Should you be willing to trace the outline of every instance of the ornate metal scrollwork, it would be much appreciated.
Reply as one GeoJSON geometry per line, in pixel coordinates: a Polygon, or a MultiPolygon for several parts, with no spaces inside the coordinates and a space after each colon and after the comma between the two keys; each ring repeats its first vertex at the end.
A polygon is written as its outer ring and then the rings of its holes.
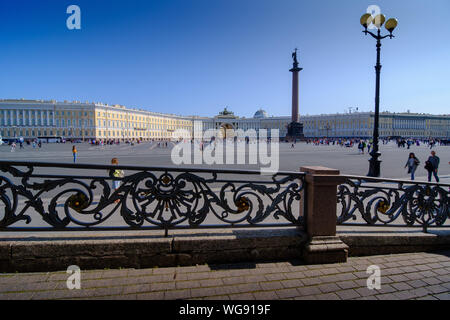
{"type": "Polygon", "coordinates": [[[251,225],[260,225],[271,217],[277,220],[284,218],[287,223],[301,226],[304,222],[300,210],[294,211],[294,205],[302,200],[301,194],[304,188],[304,175],[300,173],[278,173],[263,181],[254,181],[242,182],[250,172],[240,171],[198,170],[172,170],[165,168],[120,167],[125,173],[124,177],[113,177],[114,166],[93,166],[83,165],[84,170],[90,169],[110,174],[101,177],[91,176],[82,176],[77,174],[77,165],[59,165],[65,175],[36,174],[35,172],[49,164],[11,163],[0,162],[0,168],[5,174],[0,176],[0,211],[0,230],[12,229],[18,223],[35,225],[37,219],[33,214],[37,213],[42,219],[38,224],[57,230],[63,230],[74,227],[93,228],[120,222],[122,227],[134,228],[153,227],[168,229],[178,226],[189,227],[200,227],[205,224],[230,225],[246,224],[251,225]],[[27,171],[19,170],[25,166],[29,169],[27,171]]]}
{"type": "Polygon", "coordinates": [[[357,220],[359,216],[369,225],[374,225],[380,223],[384,225],[398,222],[400,217],[407,226],[421,225],[426,232],[428,227],[433,226],[443,226],[450,215],[449,192],[449,186],[426,183],[376,179],[370,179],[363,177],[347,177],[345,183],[338,186],[337,200],[338,204],[338,215],[337,220],[338,224],[342,224],[350,220],[357,220]],[[339,212],[339,204],[341,208],[339,212]]]}

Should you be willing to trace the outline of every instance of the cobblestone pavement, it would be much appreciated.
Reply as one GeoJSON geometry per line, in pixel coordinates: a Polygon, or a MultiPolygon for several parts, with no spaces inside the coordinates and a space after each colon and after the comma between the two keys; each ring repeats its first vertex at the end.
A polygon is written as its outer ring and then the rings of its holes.
{"type": "Polygon", "coordinates": [[[377,299],[381,300],[414,299],[450,300],[450,251],[435,253],[418,253],[349,258],[347,263],[323,265],[303,265],[298,261],[274,263],[245,263],[214,265],[202,265],[186,267],[81,271],[81,290],[68,290],[65,282],[70,275],[65,272],[33,273],[0,274],[0,299],[154,299],[158,300],[167,299],[273,300],[278,299],[377,299]],[[381,290],[367,290],[367,279],[369,275],[366,271],[369,265],[378,265],[381,269],[381,290]]]}

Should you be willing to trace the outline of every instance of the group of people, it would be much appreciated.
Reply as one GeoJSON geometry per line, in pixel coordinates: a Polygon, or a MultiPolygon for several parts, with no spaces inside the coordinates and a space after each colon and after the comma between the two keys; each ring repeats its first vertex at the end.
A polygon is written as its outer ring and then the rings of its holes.
{"type": "MultiPolygon", "coordinates": [[[[431,151],[431,154],[426,162],[424,167],[428,173],[428,181],[431,182],[433,175],[435,179],[439,184],[438,170],[440,162],[440,158],[437,156],[435,151],[431,151]]],[[[408,168],[408,171],[411,175],[411,180],[415,180],[415,173],[421,162],[415,155],[414,153],[410,153],[407,161],[404,168],[408,168]]]]}
{"type": "Polygon", "coordinates": [[[364,154],[364,151],[366,147],[368,148],[367,152],[370,153],[372,145],[371,142],[366,143],[364,140],[361,140],[358,145],[358,149],[360,154],[364,154]]]}
{"type": "MultiPolygon", "coordinates": [[[[42,142],[39,140],[36,139],[32,141],[32,144],[33,148],[36,148],[37,145],[40,149],[42,146],[42,142]]],[[[11,148],[10,150],[11,152],[15,152],[17,145],[15,141],[12,141],[10,144],[11,148]]],[[[18,142],[19,144],[20,149],[24,149],[24,142],[21,140],[18,142]]],[[[27,145],[31,144],[30,143],[30,141],[26,141],[27,145]]]]}

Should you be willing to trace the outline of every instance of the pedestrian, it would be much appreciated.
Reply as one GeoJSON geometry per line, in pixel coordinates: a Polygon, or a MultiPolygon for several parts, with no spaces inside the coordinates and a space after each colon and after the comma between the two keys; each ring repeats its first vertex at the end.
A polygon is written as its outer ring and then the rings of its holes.
{"type": "Polygon", "coordinates": [[[11,145],[11,152],[15,152],[16,144],[14,141],[11,145]]]}
{"type": "Polygon", "coordinates": [[[415,180],[415,176],[414,175],[417,168],[420,163],[419,159],[416,157],[414,153],[410,153],[406,164],[404,168],[408,167],[408,173],[411,174],[411,180],[415,180]]]}
{"type": "MultiPolygon", "coordinates": [[[[111,170],[112,172],[112,176],[117,179],[113,179],[112,184],[113,189],[114,191],[118,190],[121,184],[121,183],[120,179],[124,177],[124,171],[120,169],[115,169],[117,170],[111,170]]],[[[119,163],[117,158],[112,158],[111,163],[113,165],[118,165],[119,163]]],[[[119,203],[121,199],[117,199],[116,201],[115,199],[115,203],[119,203]]]]}
{"type": "Polygon", "coordinates": [[[428,172],[428,182],[431,182],[432,176],[433,175],[437,183],[438,182],[439,184],[438,169],[440,160],[439,157],[436,156],[436,152],[435,151],[431,151],[431,155],[428,159],[426,163],[425,168],[428,172]]]}
{"type": "Polygon", "coordinates": [[[73,160],[74,164],[76,162],[77,152],[76,146],[73,146],[72,150],[73,156],[73,160]]]}

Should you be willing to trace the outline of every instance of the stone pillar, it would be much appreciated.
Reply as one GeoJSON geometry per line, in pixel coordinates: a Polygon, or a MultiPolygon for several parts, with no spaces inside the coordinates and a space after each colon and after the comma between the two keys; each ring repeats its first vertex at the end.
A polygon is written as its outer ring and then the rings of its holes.
{"type": "Polygon", "coordinates": [[[306,224],[306,230],[309,239],[304,251],[303,257],[306,262],[310,264],[316,264],[346,262],[348,255],[348,246],[344,243],[336,236],[337,210],[337,186],[345,180],[339,176],[339,170],[332,169],[324,167],[301,167],[300,170],[306,173],[306,210],[305,214],[306,224]]]}
{"type": "Polygon", "coordinates": [[[303,69],[297,67],[290,70],[292,73],[293,78],[292,79],[292,106],[291,121],[294,122],[298,122],[299,120],[299,92],[298,94],[299,83],[298,78],[299,80],[299,71],[303,69]]]}

